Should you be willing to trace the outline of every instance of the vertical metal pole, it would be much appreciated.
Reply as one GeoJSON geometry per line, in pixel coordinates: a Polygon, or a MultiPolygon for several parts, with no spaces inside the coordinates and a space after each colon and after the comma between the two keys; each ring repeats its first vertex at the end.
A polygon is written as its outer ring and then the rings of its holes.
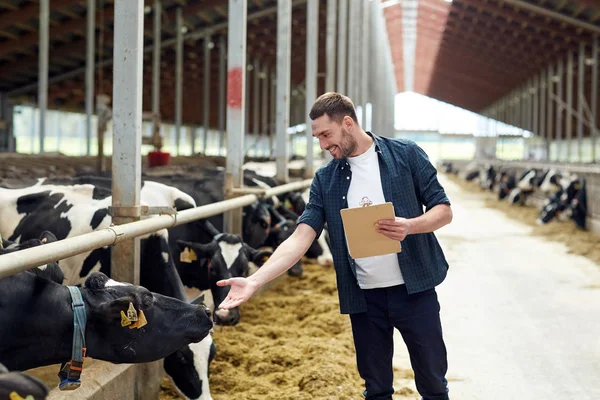
{"type": "MultiPolygon", "coordinates": [[[[160,64],[161,58],[161,15],[162,9],[161,0],[154,0],[153,43],[154,43],[153,50],[152,84],[152,114],[156,116],[160,115],[160,80],[161,68],[160,64]]],[[[157,120],[153,118],[152,132],[159,128],[157,126],[157,120]]]]}
{"type": "Polygon", "coordinates": [[[359,121],[363,129],[366,129],[366,125],[367,103],[369,103],[371,96],[369,92],[370,86],[370,64],[369,49],[372,44],[370,38],[370,6],[369,1],[363,1],[363,7],[362,14],[363,12],[362,26],[363,30],[362,37],[362,44],[360,52],[362,60],[361,77],[360,81],[361,85],[361,96],[363,108],[362,117],[362,121],[359,121]]]}
{"type": "Polygon", "coordinates": [[[557,104],[556,121],[556,160],[561,162],[562,156],[562,149],[563,145],[562,141],[563,123],[563,115],[564,107],[562,103],[563,99],[563,88],[564,64],[564,60],[559,60],[557,71],[558,78],[557,87],[557,97],[558,99],[556,103],[557,104]]]}
{"type": "Polygon", "coordinates": [[[593,61],[592,65],[591,100],[591,119],[592,153],[592,162],[596,162],[596,150],[598,131],[598,63],[599,65],[598,56],[598,35],[595,35],[593,40],[592,57],[593,61]]]}
{"type": "Polygon", "coordinates": [[[567,70],[567,96],[566,129],[567,151],[567,161],[571,163],[572,151],[572,139],[573,117],[573,78],[574,60],[574,56],[573,51],[568,51],[567,70]]]}
{"type": "Polygon", "coordinates": [[[95,65],[95,21],[96,5],[95,0],[87,0],[87,21],[86,44],[86,61],[85,84],[85,89],[86,127],[86,135],[87,139],[86,148],[86,155],[90,156],[91,150],[92,124],[92,116],[94,108],[94,87],[95,83],[94,79],[95,65]]]}
{"type": "Polygon", "coordinates": [[[357,67],[356,59],[357,53],[357,48],[356,44],[359,36],[357,29],[358,27],[356,23],[357,15],[357,8],[359,0],[350,0],[348,3],[348,21],[347,25],[348,31],[347,75],[346,91],[348,95],[357,106],[356,89],[355,85],[357,80],[355,79],[357,67]]]}
{"type": "Polygon", "coordinates": [[[204,68],[203,91],[203,100],[202,104],[203,110],[203,123],[204,127],[203,142],[203,154],[206,155],[207,149],[208,134],[210,123],[210,102],[211,80],[211,51],[213,44],[211,40],[211,36],[207,35],[204,39],[204,68]]]}
{"type": "MultiPolygon", "coordinates": [[[[252,81],[253,65],[249,64],[246,68],[247,68],[247,76],[245,98],[245,111],[244,109],[245,119],[244,134],[246,135],[246,139],[250,139],[250,107],[251,101],[250,96],[252,88],[252,81]]],[[[244,151],[245,153],[245,148],[244,151]]]]}
{"type": "Polygon", "coordinates": [[[335,83],[336,73],[336,47],[337,33],[336,35],[337,27],[337,0],[327,0],[326,37],[326,75],[325,92],[331,92],[335,91],[336,81],[335,83]]]}
{"type": "Polygon", "coordinates": [[[9,152],[16,152],[15,146],[14,129],[14,124],[13,120],[14,116],[14,110],[13,106],[10,102],[8,95],[5,99],[4,105],[6,112],[4,117],[8,125],[7,128],[7,137],[8,143],[7,147],[9,152]]]}
{"type": "Polygon", "coordinates": [[[31,113],[30,134],[30,142],[31,154],[35,154],[35,145],[36,125],[37,122],[36,117],[36,110],[35,105],[31,105],[31,113]]]}
{"type": "Polygon", "coordinates": [[[219,40],[219,101],[218,99],[219,107],[219,139],[218,143],[219,143],[218,155],[221,155],[222,151],[224,135],[225,135],[225,116],[226,110],[225,106],[226,88],[227,83],[225,77],[226,67],[227,69],[226,62],[227,48],[224,37],[220,35],[219,40]]]}
{"type": "Polygon", "coordinates": [[[276,157],[276,178],[282,182],[288,182],[288,135],[287,130],[289,126],[290,94],[291,47],[291,19],[292,13],[291,4],[291,0],[278,0],[277,7],[278,12],[277,19],[277,84],[276,115],[276,132],[277,136],[276,157]]]}
{"type": "Polygon", "coordinates": [[[269,152],[270,156],[274,154],[274,144],[276,132],[276,100],[277,94],[276,77],[274,76],[271,83],[271,92],[270,97],[271,101],[270,108],[270,113],[271,119],[269,141],[269,152]]]}
{"type": "MultiPolygon", "coordinates": [[[[229,199],[233,193],[228,193],[231,189],[243,187],[243,172],[245,121],[246,61],[247,6],[247,0],[229,0],[228,14],[228,55],[227,60],[228,64],[227,105],[227,147],[225,192],[229,199]]],[[[226,232],[238,235],[242,235],[242,209],[240,208],[225,213],[224,226],[226,232]]]]}
{"type": "Polygon", "coordinates": [[[269,113],[269,89],[270,75],[268,67],[264,66],[264,73],[262,78],[261,101],[262,110],[261,111],[261,128],[260,132],[261,138],[261,156],[268,156],[268,151],[266,155],[263,148],[264,144],[262,143],[267,137],[269,129],[269,121],[268,117],[269,113]]]}
{"type": "MultiPolygon", "coordinates": [[[[113,92],[120,94],[114,97],[113,118],[114,125],[112,167],[112,207],[130,207],[140,205],[141,169],[141,143],[143,71],[143,0],[115,1],[114,57],[113,92]]],[[[116,280],[139,284],[139,239],[122,241],[112,248],[111,267],[111,275],[116,280]]],[[[135,218],[113,217],[113,223],[118,224],[132,222],[135,218]]]]}
{"type": "Polygon", "coordinates": [[[259,140],[260,130],[260,110],[261,106],[260,101],[260,87],[261,89],[260,80],[261,69],[260,67],[259,60],[255,58],[253,65],[254,74],[253,91],[252,95],[253,95],[252,107],[253,109],[253,134],[254,136],[253,153],[256,157],[257,155],[258,146],[259,140]]]}
{"type": "Polygon", "coordinates": [[[585,67],[585,43],[581,42],[579,46],[578,73],[577,107],[577,120],[578,154],[578,161],[583,162],[583,136],[584,124],[583,126],[584,118],[584,107],[583,107],[585,99],[584,89],[585,67]]]}
{"type": "Polygon", "coordinates": [[[543,147],[542,152],[543,156],[543,160],[547,160],[547,147],[546,142],[547,138],[546,125],[546,109],[547,87],[547,70],[543,70],[540,74],[539,79],[539,85],[540,83],[539,92],[540,97],[539,112],[539,135],[542,140],[541,141],[543,147]]]}
{"type": "Polygon", "coordinates": [[[534,91],[532,95],[533,96],[532,105],[532,131],[535,136],[540,136],[539,125],[539,102],[540,82],[540,78],[537,74],[534,79],[532,87],[534,91]]]}
{"type": "Polygon", "coordinates": [[[554,84],[553,77],[554,73],[552,64],[548,67],[547,82],[547,123],[546,144],[546,148],[547,160],[551,160],[550,151],[550,146],[552,141],[553,135],[553,124],[554,120],[553,109],[554,101],[553,97],[554,93],[553,90],[554,84]]]}
{"type": "Polygon", "coordinates": [[[337,92],[345,94],[347,90],[346,83],[346,75],[347,61],[346,57],[347,43],[348,8],[348,0],[339,0],[338,12],[339,10],[338,19],[338,32],[337,55],[337,92]]]}
{"type": "Polygon", "coordinates": [[[183,31],[182,33],[183,23],[182,8],[180,5],[176,10],[176,58],[175,81],[175,122],[176,144],[176,154],[180,156],[180,147],[182,115],[182,99],[183,77],[183,52],[184,48],[183,41],[183,31]]]}
{"type": "Polygon", "coordinates": [[[318,16],[318,0],[308,0],[307,5],[307,27],[306,31],[307,36],[306,45],[306,88],[305,97],[306,105],[305,109],[306,133],[307,152],[306,156],[305,177],[310,179],[314,174],[314,163],[313,146],[314,140],[312,136],[311,121],[309,114],[311,107],[317,97],[318,47],[318,29],[319,25],[318,16]]]}
{"type": "Polygon", "coordinates": [[[38,56],[39,62],[39,76],[38,91],[39,123],[39,141],[40,147],[39,152],[44,153],[45,128],[46,122],[46,115],[48,95],[48,68],[49,46],[49,0],[40,0],[39,23],[39,52],[38,56]]]}

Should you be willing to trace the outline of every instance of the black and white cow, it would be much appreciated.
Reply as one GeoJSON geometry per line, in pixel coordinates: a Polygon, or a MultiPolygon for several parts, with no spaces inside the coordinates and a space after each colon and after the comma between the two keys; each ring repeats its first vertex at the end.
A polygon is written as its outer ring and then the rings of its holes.
{"type": "Polygon", "coordinates": [[[587,210],[587,198],[586,183],[584,179],[574,175],[567,175],[558,180],[559,189],[557,190],[547,198],[536,222],[539,224],[545,224],[556,218],[563,220],[570,218],[581,228],[585,228],[586,224],[587,210]]]}
{"type": "Polygon", "coordinates": [[[240,319],[240,312],[238,307],[228,310],[218,310],[218,306],[227,296],[231,287],[216,286],[216,282],[234,277],[247,277],[250,273],[250,262],[260,267],[272,253],[268,251],[259,251],[244,243],[239,236],[220,232],[209,222],[205,221],[207,231],[213,235],[212,241],[205,243],[192,242],[176,238],[176,232],[172,235],[180,247],[181,254],[186,256],[181,258],[180,274],[184,283],[188,286],[204,290],[210,289],[213,300],[214,318],[216,323],[226,325],[236,325],[240,319]]]}
{"type": "Polygon", "coordinates": [[[9,372],[7,368],[0,363],[0,399],[18,400],[19,399],[42,400],[46,399],[49,391],[45,384],[37,378],[21,372],[9,372]]]}
{"type": "MultiPolygon", "coordinates": [[[[305,207],[309,200],[309,189],[300,192],[291,192],[287,194],[287,197],[279,198],[279,203],[273,201],[269,209],[272,219],[272,225],[276,228],[267,240],[266,245],[276,248],[284,241],[295,231],[298,217],[304,212],[305,207]],[[289,204],[288,208],[285,204],[289,204]]],[[[326,229],[322,234],[313,242],[307,251],[306,256],[309,258],[316,258],[320,265],[333,265],[333,259],[329,246],[326,240],[326,229]]],[[[250,170],[245,170],[245,180],[246,186],[256,186],[268,189],[280,185],[281,183],[270,177],[261,176],[250,170]]],[[[300,261],[287,272],[293,276],[300,276],[302,273],[302,267],[300,261]]]]}
{"type": "Polygon", "coordinates": [[[542,182],[540,182],[540,178],[544,175],[539,169],[531,168],[524,171],[520,176],[516,183],[516,186],[510,192],[508,198],[508,203],[515,205],[517,204],[524,205],[527,199],[542,182]]]}
{"type": "MultiPolygon", "coordinates": [[[[52,231],[59,240],[110,227],[112,219],[108,214],[108,208],[112,202],[111,190],[104,186],[87,184],[66,186],[39,184],[33,186],[17,189],[0,189],[0,218],[3,222],[0,227],[0,234],[10,240],[22,242],[36,237],[42,231],[52,231]]],[[[181,280],[176,269],[169,245],[167,229],[142,237],[140,244],[140,284],[151,291],[183,301],[187,299],[181,280]]],[[[196,366],[208,362],[210,351],[215,351],[212,337],[208,336],[202,343],[188,346],[168,356],[165,369],[177,388],[191,385],[197,388],[192,394],[184,393],[190,398],[210,399],[207,375],[202,375],[201,370],[208,370],[208,365],[197,370],[196,366]],[[201,376],[192,383],[185,380],[190,376],[201,376]],[[204,388],[204,397],[196,396],[204,388]]],[[[111,263],[110,247],[105,247],[61,260],[60,266],[65,276],[64,283],[70,285],[82,285],[91,274],[98,271],[110,276],[111,263]]],[[[157,183],[146,182],[141,189],[141,203],[151,206],[169,206],[177,208],[188,208],[196,206],[193,199],[184,193],[157,183]]]]}
{"type": "MultiPolygon", "coordinates": [[[[145,363],[161,359],[192,343],[199,342],[209,335],[212,325],[207,308],[151,292],[143,287],[113,281],[102,273],[96,272],[89,275],[80,291],[86,308],[87,319],[85,338],[88,357],[115,363],[145,363]],[[144,311],[147,325],[139,329],[129,329],[121,325],[121,311],[127,311],[131,303],[135,309],[144,311]]],[[[4,298],[0,303],[0,361],[11,370],[23,370],[70,361],[72,356],[73,324],[74,315],[71,296],[67,287],[45,277],[42,270],[41,275],[26,271],[0,279],[0,292],[4,298]]],[[[0,250],[0,254],[23,250],[17,246],[0,250]]]]}

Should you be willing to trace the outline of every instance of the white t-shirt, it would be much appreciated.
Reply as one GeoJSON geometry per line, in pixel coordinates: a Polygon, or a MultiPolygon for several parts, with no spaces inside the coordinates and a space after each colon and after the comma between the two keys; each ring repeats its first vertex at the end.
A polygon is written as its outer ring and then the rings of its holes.
{"type": "MultiPolygon", "coordinates": [[[[351,168],[352,176],[348,192],[348,204],[349,208],[359,207],[362,199],[366,197],[375,205],[385,203],[377,154],[375,150],[375,142],[367,151],[359,156],[346,158],[351,168]]],[[[362,289],[368,289],[395,286],[404,283],[396,253],[355,259],[357,277],[359,285],[362,289]]]]}

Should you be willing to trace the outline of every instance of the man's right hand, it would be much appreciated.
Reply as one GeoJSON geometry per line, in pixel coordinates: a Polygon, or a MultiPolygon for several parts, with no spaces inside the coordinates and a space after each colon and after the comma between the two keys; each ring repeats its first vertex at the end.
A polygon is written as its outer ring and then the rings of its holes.
{"type": "Polygon", "coordinates": [[[220,309],[228,309],[235,308],[246,301],[258,290],[259,286],[252,280],[245,278],[229,278],[231,279],[222,280],[217,282],[217,286],[231,286],[230,290],[227,296],[218,307],[220,309]]]}

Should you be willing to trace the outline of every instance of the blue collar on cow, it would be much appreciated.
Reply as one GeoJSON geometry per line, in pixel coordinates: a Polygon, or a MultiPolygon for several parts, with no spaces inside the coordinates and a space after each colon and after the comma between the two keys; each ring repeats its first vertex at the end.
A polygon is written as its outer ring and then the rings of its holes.
{"type": "Polygon", "coordinates": [[[281,220],[281,221],[277,223],[274,227],[275,228],[279,228],[288,221],[286,220],[281,220]]]}
{"type": "Polygon", "coordinates": [[[71,361],[64,363],[58,375],[60,379],[59,389],[63,391],[72,390],[79,388],[81,384],[80,377],[83,367],[83,359],[86,355],[85,332],[87,318],[85,306],[79,288],[75,286],[68,286],[72,300],[72,304],[74,325],[72,351],[72,357],[71,361]]]}
{"type": "Polygon", "coordinates": [[[224,234],[222,233],[220,233],[216,235],[212,238],[216,241],[218,241],[220,237],[221,238],[224,234]]]}

